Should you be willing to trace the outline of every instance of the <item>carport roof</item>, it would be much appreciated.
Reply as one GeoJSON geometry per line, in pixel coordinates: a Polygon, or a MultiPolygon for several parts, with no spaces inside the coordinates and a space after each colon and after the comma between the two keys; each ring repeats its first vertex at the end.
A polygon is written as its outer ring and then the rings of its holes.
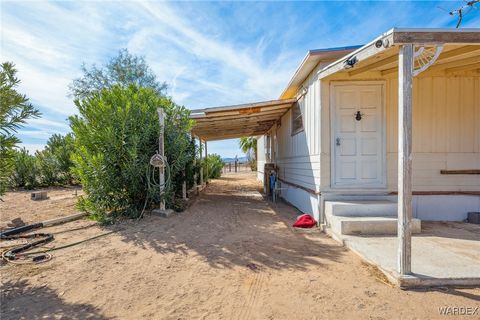
{"type": "Polygon", "coordinates": [[[296,101],[295,98],[282,100],[275,100],[229,106],[192,110],[190,118],[195,120],[195,125],[192,130],[192,134],[206,141],[211,140],[218,140],[236,138],[244,136],[256,136],[264,134],[287,112],[296,101]]]}

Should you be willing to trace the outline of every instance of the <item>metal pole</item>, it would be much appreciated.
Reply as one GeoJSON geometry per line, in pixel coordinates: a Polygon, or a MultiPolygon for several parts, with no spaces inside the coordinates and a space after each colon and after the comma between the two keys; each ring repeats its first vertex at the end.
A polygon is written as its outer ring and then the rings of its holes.
{"type": "Polygon", "coordinates": [[[413,44],[405,44],[400,48],[399,59],[399,79],[398,96],[399,100],[398,107],[398,172],[398,272],[402,275],[406,275],[411,273],[411,244],[412,198],[412,98],[413,50],[413,44]]]}

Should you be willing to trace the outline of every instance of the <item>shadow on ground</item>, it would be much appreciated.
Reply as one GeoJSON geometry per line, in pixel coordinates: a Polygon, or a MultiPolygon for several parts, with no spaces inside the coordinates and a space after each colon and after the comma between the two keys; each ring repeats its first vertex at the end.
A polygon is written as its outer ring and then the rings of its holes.
{"type": "Polygon", "coordinates": [[[480,225],[473,224],[464,222],[442,221],[422,221],[422,233],[414,236],[419,237],[434,237],[456,239],[471,240],[476,241],[480,241],[480,225]]]}
{"type": "Polygon", "coordinates": [[[253,264],[274,269],[290,268],[303,271],[310,266],[322,267],[326,262],[337,261],[344,252],[345,248],[325,240],[326,236],[322,234],[307,235],[294,232],[289,226],[293,223],[299,212],[294,208],[285,204],[271,205],[257,192],[258,184],[246,184],[239,181],[223,178],[212,182],[205,191],[187,211],[168,218],[149,217],[138,223],[133,223],[120,233],[124,241],[145,248],[153,248],[158,254],[197,254],[214,268],[231,268],[235,266],[247,266],[253,264]]]}
{"type": "Polygon", "coordinates": [[[31,320],[42,319],[108,319],[102,316],[97,308],[88,304],[71,304],[66,302],[58,296],[56,292],[46,286],[40,287],[35,287],[29,286],[27,280],[20,280],[16,281],[2,281],[1,288],[1,320],[14,319],[27,319],[31,320]]]}
{"type": "Polygon", "coordinates": [[[450,295],[463,297],[469,299],[473,301],[480,301],[480,295],[473,293],[458,290],[462,288],[460,287],[457,288],[453,287],[433,287],[429,288],[412,289],[409,291],[420,292],[436,292],[447,295],[450,295]]]}

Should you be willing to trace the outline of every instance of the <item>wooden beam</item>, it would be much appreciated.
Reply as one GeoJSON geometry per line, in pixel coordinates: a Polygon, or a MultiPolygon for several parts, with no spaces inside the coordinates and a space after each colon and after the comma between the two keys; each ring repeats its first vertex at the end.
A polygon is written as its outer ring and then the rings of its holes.
{"type": "Polygon", "coordinates": [[[431,71],[440,70],[462,66],[476,63],[480,63],[480,55],[479,55],[472,57],[453,61],[444,63],[436,63],[427,70],[431,71]]]}
{"type": "MultiPolygon", "coordinates": [[[[478,56],[475,56],[463,59],[459,59],[451,61],[453,58],[457,57],[459,58],[466,55],[475,54],[475,52],[480,51],[480,46],[466,46],[459,48],[445,52],[440,55],[438,59],[427,71],[433,71],[442,69],[451,66],[456,67],[454,66],[461,65],[467,63],[471,64],[479,62],[478,56]],[[470,61],[474,61],[470,63],[470,61]]],[[[381,71],[381,75],[384,76],[395,73],[399,70],[396,66],[392,68],[386,69],[381,71]]]]}
{"type": "Polygon", "coordinates": [[[437,44],[441,43],[446,44],[450,43],[461,44],[467,44],[480,43],[480,31],[466,31],[457,29],[457,30],[448,31],[444,30],[440,31],[407,31],[409,30],[403,31],[401,30],[393,32],[393,44],[437,44]]]}
{"type": "Polygon", "coordinates": [[[237,133],[241,135],[245,132],[256,131],[267,131],[272,127],[270,126],[257,126],[255,127],[235,128],[236,129],[229,130],[223,129],[225,130],[196,130],[195,133],[201,136],[205,136],[216,135],[216,134],[221,135],[225,133],[236,134],[238,134],[237,133]]]}
{"type": "Polygon", "coordinates": [[[290,108],[293,105],[290,103],[288,104],[280,104],[272,106],[261,107],[255,112],[247,113],[245,109],[235,110],[225,111],[207,112],[205,113],[207,117],[212,117],[227,116],[231,115],[235,116],[242,115],[257,115],[264,112],[271,111],[281,110],[290,108]]]}
{"type": "Polygon", "coordinates": [[[381,75],[383,76],[388,75],[394,73],[396,73],[398,70],[398,68],[396,67],[388,69],[386,69],[381,71],[381,75]]]}
{"type": "Polygon", "coordinates": [[[456,67],[444,69],[447,74],[464,71],[473,70],[478,68],[480,64],[476,63],[472,63],[474,64],[470,64],[456,67]]]}
{"type": "Polygon", "coordinates": [[[296,101],[295,97],[290,99],[280,100],[273,100],[255,103],[251,103],[238,105],[226,106],[216,107],[201,109],[196,109],[192,110],[192,115],[194,115],[200,113],[212,113],[222,111],[228,111],[244,109],[262,107],[279,105],[284,104],[292,104],[296,101]]]}
{"type": "Polygon", "coordinates": [[[223,122],[203,123],[195,125],[193,129],[196,130],[201,130],[224,129],[230,130],[234,128],[241,127],[249,126],[270,125],[274,124],[277,120],[278,119],[266,119],[268,120],[247,121],[227,122],[223,122]]]}
{"type": "Polygon", "coordinates": [[[437,61],[437,63],[443,61],[453,58],[458,58],[462,56],[473,54],[478,51],[480,50],[480,45],[471,45],[469,46],[464,46],[459,48],[444,52],[441,53],[437,61]]]}
{"type": "Polygon", "coordinates": [[[396,62],[398,60],[398,56],[396,54],[392,56],[376,62],[360,67],[362,68],[355,69],[348,74],[351,76],[357,75],[359,74],[367,71],[371,71],[372,69],[382,67],[389,64],[396,62]]]}
{"type": "Polygon", "coordinates": [[[440,170],[441,175],[442,174],[447,174],[445,175],[451,174],[456,175],[460,174],[465,175],[478,175],[480,174],[480,170],[478,169],[467,169],[463,170],[440,170]]]}
{"type": "Polygon", "coordinates": [[[272,115],[277,115],[282,114],[289,108],[285,108],[283,109],[267,111],[258,114],[238,115],[240,114],[225,116],[212,116],[194,119],[197,123],[207,121],[216,121],[220,120],[237,119],[235,120],[242,119],[249,119],[259,117],[266,117],[272,115]]]}
{"type": "Polygon", "coordinates": [[[399,54],[399,64],[398,113],[398,179],[398,272],[402,275],[406,275],[411,273],[411,244],[412,196],[412,106],[413,58],[413,44],[406,44],[401,46],[399,54]]]}
{"type": "Polygon", "coordinates": [[[243,136],[259,136],[265,134],[265,132],[247,132],[241,135],[237,134],[218,135],[208,136],[204,136],[204,139],[211,141],[221,140],[230,139],[239,138],[243,136]]]}

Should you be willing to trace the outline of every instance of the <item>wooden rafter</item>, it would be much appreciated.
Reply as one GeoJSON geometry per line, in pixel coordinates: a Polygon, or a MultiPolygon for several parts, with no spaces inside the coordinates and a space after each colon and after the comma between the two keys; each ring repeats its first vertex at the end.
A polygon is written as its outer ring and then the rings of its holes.
{"type": "Polygon", "coordinates": [[[370,71],[373,69],[380,68],[390,64],[394,63],[398,60],[398,56],[396,54],[389,57],[379,61],[366,65],[362,67],[349,72],[349,75],[352,76],[368,71],[370,71]]]}
{"type": "Polygon", "coordinates": [[[209,108],[200,110],[194,110],[191,118],[196,121],[191,133],[200,137],[204,140],[216,140],[234,138],[245,136],[254,136],[263,134],[269,130],[290,108],[297,99],[288,99],[282,100],[270,101],[226,107],[209,108]]]}

